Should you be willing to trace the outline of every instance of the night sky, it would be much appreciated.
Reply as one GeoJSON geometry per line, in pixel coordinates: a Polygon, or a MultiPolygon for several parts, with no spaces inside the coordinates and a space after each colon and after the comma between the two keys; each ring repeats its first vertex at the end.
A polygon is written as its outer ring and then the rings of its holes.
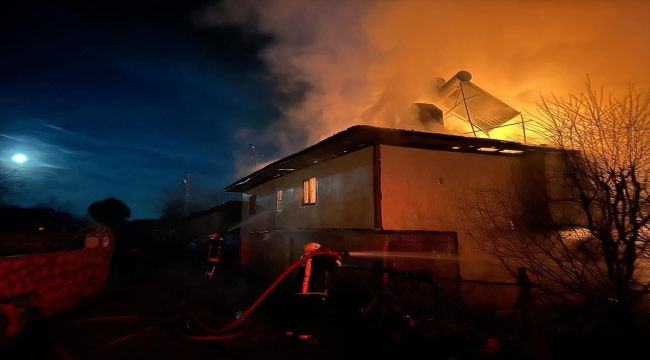
{"type": "Polygon", "coordinates": [[[83,215],[91,202],[113,196],[123,200],[132,210],[132,218],[154,218],[159,216],[162,197],[182,194],[181,181],[185,171],[190,171],[196,197],[208,197],[212,206],[229,198],[220,190],[236,178],[235,153],[247,153],[249,139],[233,136],[243,127],[261,130],[278,117],[278,111],[272,104],[273,90],[258,54],[272,39],[235,28],[199,28],[192,23],[192,13],[206,5],[204,1],[111,0],[107,1],[17,1],[0,9],[0,160],[5,168],[18,167],[10,158],[19,152],[29,157],[17,174],[23,182],[19,191],[8,200],[22,206],[71,202],[74,215],[83,215]]]}
{"type": "MultiPolygon", "coordinates": [[[[641,90],[650,85],[650,6],[648,1],[575,1],[474,1],[471,6],[459,1],[203,0],[0,0],[0,176],[14,168],[21,186],[9,198],[0,196],[0,202],[25,206],[43,205],[66,208],[69,201],[73,214],[81,216],[92,202],[114,196],[130,205],[134,218],[158,218],[165,200],[183,199],[183,173],[191,171],[193,208],[213,206],[239,195],[224,193],[221,188],[275,159],[299,150],[348,127],[359,124],[411,129],[418,124],[408,111],[412,102],[431,102],[438,77],[447,78],[461,69],[470,71],[483,89],[525,114],[534,110],[541,96],[584,93],[587,73],[595,88],[602,86],[616,95],[624,94],[632,81],[641,90]],[[29,159],[21,165],[11,160],[18,153],[29,159]],[[249,143],[255,144],[255,163],[251,157],[249,143]]],[[[490,132],[494,138],[518,139],[518,126],[490,132]]]]}

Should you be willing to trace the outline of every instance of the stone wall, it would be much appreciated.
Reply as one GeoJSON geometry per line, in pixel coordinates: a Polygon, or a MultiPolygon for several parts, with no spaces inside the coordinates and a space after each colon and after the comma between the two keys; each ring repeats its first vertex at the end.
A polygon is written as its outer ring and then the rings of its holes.
{"type": "Polygon", "coordinates": [[[8,342],[17,337],[21,331],[35,319],[50,315],[75,305],[83,299],[96,293],[102,288],[108,276],[113,247],[113,237],[111,232],[110,237],[103,235],[97,236],[93,234],[86,236],[86,248],[80,250],[0,257],[0,343],[8,342]]]}

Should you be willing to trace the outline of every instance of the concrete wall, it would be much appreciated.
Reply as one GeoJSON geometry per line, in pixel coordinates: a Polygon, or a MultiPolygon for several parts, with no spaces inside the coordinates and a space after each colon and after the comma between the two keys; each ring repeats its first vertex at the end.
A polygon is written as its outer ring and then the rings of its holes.
{"type": "MultiPolygon", "coordinates": [[[[506,274],[495,259],[479,248],[472,238],[466,235],[468,223],[462,220],[468,205],[475,199],[477,188],[498,190],[505,195],[515,196],[514,184],[519,183],[521,177],[522,157],[512,156],[498,156],[474,153],[446,152],[387,146],[382,145],[380,149],[381,169],[382,223],[385,230],[453,231],[458,234],[460,265],[460,274],[463,279],[495,281],[514,280],[506,274]]],[[[499,297],[494,296],[494,290],[484,287],[464,285],[461,290],[462,298],[476,306],[511,306],[517,293],[515,288],[511,294],[500,293],[499,297]]]]}
{"type": "Polygon", "coordinates": [[[514,196],[514,186],[521,171],[521,157],[493,156],[484,154],[436,151],[388,146],[382,145],[380,149],[381,159],[381,172],[382,220],[383,228],[387,230],[418,230],[461,231],[459,220],[464,208],[463,201],[473,201],[476,188],[497,189],[514,196]]]}
{"type": "Polygon", "coordinates": [[[319,164],[275,179],[250,190],[243,195],[242,218],[241,233],[264,230],[314,228],[365,228],[370,229],[374,227],[373,176],[373,148],[369,147],[350,154],[332,159],[319,164]],[[317,177],[317,204],[302,206],[302,191],[303,181],[312,177],[317,177]],[[276,211],[276,192],[279,188],[283,190],[282,211],[276,211]],[[249,215],[250,195],[256,195],[257,211],[255,215],[249,215]]]}
{"type": "Polygon", "coordinates": [[[97,237],[98,241],[88,241],[87,245],[97,247],[78,250],[4,257],[0,257],[0,343],[12,341],[31,321],[43,316],[48,316],[76,304],[84,298],[94,294],[102,288],[108,276],[113,247],[112,233],[109,242],[102,242],[103,236],[97,237]]]}

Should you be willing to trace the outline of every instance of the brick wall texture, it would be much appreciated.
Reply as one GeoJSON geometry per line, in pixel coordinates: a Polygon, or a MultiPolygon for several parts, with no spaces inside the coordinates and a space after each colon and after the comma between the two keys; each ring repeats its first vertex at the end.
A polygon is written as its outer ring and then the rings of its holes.
{"type": "Polygon", "coordinates": [[[87,248],[79,250],[0,257],[0,343],[8,342],[15,338],[28,324],[39,317],[48,316],[75,305],[83,299],[96,293],[102,288],[108,276],[110,263],[113,250],[113,238],[111,233],[111,240],[109,246],[105,247],[87,248]]]}

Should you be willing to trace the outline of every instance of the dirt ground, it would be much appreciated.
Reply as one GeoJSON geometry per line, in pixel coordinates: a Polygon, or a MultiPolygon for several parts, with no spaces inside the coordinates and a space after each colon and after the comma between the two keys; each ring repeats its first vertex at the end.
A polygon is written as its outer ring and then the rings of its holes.
{"type": "Polygon", "coordinates": [[[117,359],[124,360],[149,358],[158,360],[173,359],[367,359],[446,359],[479,358],[478,354],[469,352],[466,345],[452,338],[440,339],[432,342],[410,340],[360,325],[352,311],[338,306],[330,306],[320,332],[321,344],[309,345],[287,339],[283,333],[283,322],[289,310],[285,304],[290,293],[280,286],[244,323],[242,335],[231,340],[206,342],[187,340],[176,335],[179,331],[187,333],[187,322],[144,319],[128,319],[80,323],[59,327],[77,320],[100,316],[125,315],[152,316],[166,318],[174,314],[174,307],[184,302],[203,308],[231,319],[255,300],[268,284],[258,280],[236,266],[223,266],[212,280],[204,280],[205,265],[186,257],[169,263],[140,267],[129,284],[119,283],[117,275],[111,279],[103,292],[76,307],[32,326],[23,342],[1,350],[0,359],[117,359]],[[110,345],[112,341],[130,334],[138,335],[110,345]]]}

